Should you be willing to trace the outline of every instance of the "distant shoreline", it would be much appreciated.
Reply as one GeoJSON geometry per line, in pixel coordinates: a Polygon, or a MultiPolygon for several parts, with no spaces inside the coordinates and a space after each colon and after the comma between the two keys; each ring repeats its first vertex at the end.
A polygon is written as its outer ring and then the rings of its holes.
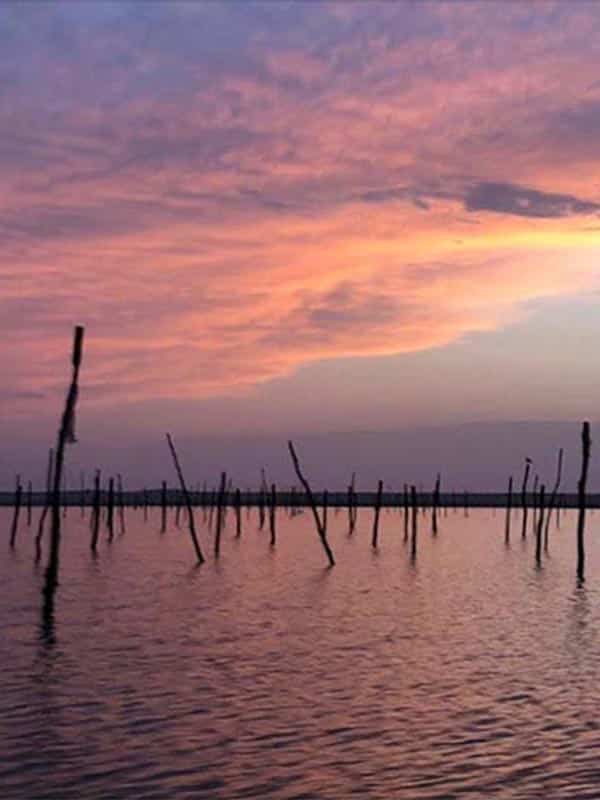
{"type": "MultiPolygon", "coordinates": [[[[122,504],[126,507],[162,507],[161,489],[124,491],[122,504]]],[[[508,498],[507,492],[467,492],[467,508],[493,508],[506,509],[508,498]]],[[[61,505],[71,507],[93,507],[93,490],[88,489],[83,493],[79,490],[70,490],[61,494],[61,505]]],[[[304,508],[310,505],[303,492],[277,491],[277,508],[304,508]]],[[[439,508],[465,509],[465,491],[440,493],[439,508]]],[[[200,491],[190,491],[190,498],[194,506],[198,508],[217,506],[217,490],[209,489],[204,493],[200,491]]],[[[257,491],[241,491],[241,505],[254,507],[269,506],[269,496],[257,491]]],[[[403,492],[383,492],[381,507],[401,510],[404,506],[403,492]]],[[[579,506],[576,492],[558,493],[555,506],[564,509],[575,509],[579,506]]],[[[377,492],[356,492],[353,503],[360,508],[372,508],[376,503],[377,492]]],[[[330,507],[345,508],[349,505],[347,491],[328,492],[327,502],[330,507]]],[[[168,489],[166,502],[169,507],[185,504],[182,492],[175,489],[168,489]]],[[[423,508],[433,507],[433,492],[417,492],[418,507],[423,508]]],[[[1,491],[0,496],[0,507],[10,507],[14,505],[15,491],[1,491]]],[[[46,503],[47,493],[36,491],[31,496],[31,507],[43,507],[46,503]]],[[[586,495],[586,507],[590,509],[600,508],[600,493],[586,495]]],[[[512,498],[512,509],[515,513],[522,507],[520,493],[514,492],[512,498]]],[[[537,507],[538,497],[529,491],[526,497],[527,508],[537,507]]],[[[226,500],[226,506],[235,506],[234,491],[229,491],[226,500]]],[[[323,491],[315,491],[314,495],[318,506],[323,504],[323,491]]],[[[104,489],[101,494],[101,505],[108,505],[108,492],[104,489]]],[[[22,505],[27,506],[27,495],[23,493],[22,505]]],[[[115,507],[119,506],[119,499],[115,496],[115,507]]],[[[544,508],[548,509],[548,497],[544,508]]]]}

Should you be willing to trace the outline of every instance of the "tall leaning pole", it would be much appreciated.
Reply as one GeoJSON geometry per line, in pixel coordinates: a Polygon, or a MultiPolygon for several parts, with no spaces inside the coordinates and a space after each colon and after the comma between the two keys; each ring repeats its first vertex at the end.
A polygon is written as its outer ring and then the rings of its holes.
{"type": "Polygon", "coordinates": [[[72,378],[60,424],[56,446],[52,489],[51,524],[51,536],[48,562],[45,575],[44,593],[48,599],[52,597],[58,583],[59,559],[61,531],[60,504],[65,445],[76,441],[75,434],[75,410],[77,401],[79,373],[82,357],[84,330],[83,326],[75,326],[72,355],[72,378]]]}

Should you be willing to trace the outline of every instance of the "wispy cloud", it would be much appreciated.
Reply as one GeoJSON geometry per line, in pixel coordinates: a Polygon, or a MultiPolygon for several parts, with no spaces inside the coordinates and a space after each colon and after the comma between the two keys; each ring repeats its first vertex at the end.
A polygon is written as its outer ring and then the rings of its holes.
{"type": "Polygon", "coordinates": [[[600,9],[588,4],[423,3],[413,4],[179,4],[88,4],[8,4],[0,36],[0,165],[4,185],[0,198],[0,278],[4,290],[0,331],[6,345],[0,362],[18,392],[58,390],[70,324],[86,322],[91,330],[86,378],[96,398],[205,395],[242,390],[322,358],[406,352],[451,342],[472,331],[493,329],[518,315],[523,302],[595,286],[599,275],[590,255],[597,239],[593,222],[600,207],[600,188],[595,180],[598,120],[597,65],[591,42],[600,32],[600,9]]]}

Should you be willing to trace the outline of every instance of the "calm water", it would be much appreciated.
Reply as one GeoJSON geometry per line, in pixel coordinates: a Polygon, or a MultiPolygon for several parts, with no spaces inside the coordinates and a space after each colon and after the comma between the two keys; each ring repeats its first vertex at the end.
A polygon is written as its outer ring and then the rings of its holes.
{"type": "MultiPolygon", "coordinates": [[[[575,587],[574,516],[565,515],[559,532],[552,527],[550,554],[540,570],[535,568],[533,539],[523,543],[516,523],[510,548],[503,543],[503,514],[480,511],[443,517],[436,540],[422,517],[417,562],[411,565],[397,513],[382,513],[379,552],[370,551],[370,512],[362,512],[355,536],[346,536],[346,515],[332,516],[330,537],[339,564],[329,571],[308,514],[280,521],[277,549],[270,552],[267,531],[257,532],[255,518],[247,522],[240,542],[227,529],[220,561],[192,569],[193,552],[186,530],[172,527],[161,537],[157,512],[144,525],[142,512],[127,512],[127,533],[100,547],[97,560],[90,559],[88,526],[74,509],[67,516],[53,643],[44,638],[40,622],[41,571],[33,566],[32,532],[22,529],[15,554],[8,552],[9,511],[1,510],[0,523],[6,539],[0,563],[0,675],[0,795],[1,799],[134,798],[406,798],[410,800],[463,798],[600,798],[600,558],[592,544],[599,515],[588,521],[588,578],[584,590],[575,587]]],[[[201,525],[202,543],[210,553],[207,529],[201,525]]]]}

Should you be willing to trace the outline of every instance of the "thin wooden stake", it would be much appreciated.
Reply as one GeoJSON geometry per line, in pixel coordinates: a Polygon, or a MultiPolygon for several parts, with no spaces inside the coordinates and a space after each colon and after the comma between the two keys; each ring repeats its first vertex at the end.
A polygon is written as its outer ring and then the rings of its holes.
{"type": "Polygon", "coordinates": [[[22,497],[22,486],[20,476],[17,474],[14,502],[14,510],[11,528],[10,547],[13,550],[15,546],[18,527],[22,497]]]}
{"type": "Polygon", "coordinates": [[[292,442],[288,440],[288,446],[296,474],[304,489],[311,507],[317,530],[317,531],[331,567],[335,566],[335,560],[331,549],[327,540],[326,533],[319,515],[314,496],[308,482],[302,473],[296,453],[292,442]]]}
{"type": "Polygon", "coordinates": [[[189,528],[190,534],[194,547],[198,562],[200,564],[204,563],[204,558],[196,534],[193,510],[188,493],[184,478],[170,433],[166,433],[166,437],[173,459],[175,467],[186,503],[188,514],[189,528]]]}
{"type": "Polygon", "coordinates": [[[506,512],[505,535],[505,542],[507,545],[510,541],[511,515],[512,507],[513,483],[513,478],[512,474],[509,478],[507,498],[506,512]]]}
{"type": "Polygon", "coordinates": [[[542,484],[539,491],[538,503],[539,507],[539,514],[536,532],[536,563],[539,567],[541,563],[542,544],[543,536],[544,514],[545,492],[545,486],[542,484]]]}
{"type": "Polygon", "coordinates": [[[586,490],[591,447],[590,428],[590,422],[583,422],[582,433],[582,463],[581,474],[578,483],[578,509],[577,532],[577,578],[582,583],[585,579],[584,575],[585,569],[585,545],[584,541],[586,506],[586,490]]]}
{"type": "Polygon", "coordinates": [[[378,544],[378,533],[383,487],[383,481],[379,479],[374,508],[374,514],[372,536],[372,548],[376,549],[378,544]]]}
{"type": "Polygon", "coordinates": [[[60,541],[61,536],[60,513],[60,498],[64,458],[64,449],[67,442],[75,441],[74,434],[75,409],[78,395],[78,380],[82,357],[84,330],[83,326],[75,326],[72,359],[73,372],[71,384],[67,396],[57,440],[53,481],[50,551],[45,580],[44,593],[49,602],[44,615],[51,615],[52,604],[51,600],[58,582],[60,541]]]}

